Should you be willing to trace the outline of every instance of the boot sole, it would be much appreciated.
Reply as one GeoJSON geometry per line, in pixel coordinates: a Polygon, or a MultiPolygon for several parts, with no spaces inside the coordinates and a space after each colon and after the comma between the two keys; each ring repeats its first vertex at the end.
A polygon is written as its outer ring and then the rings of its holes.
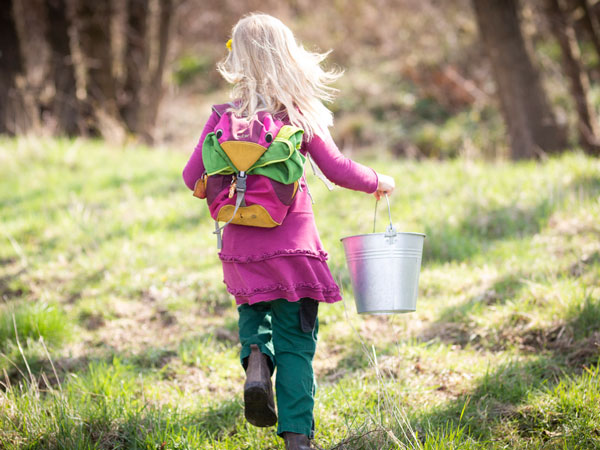
{"type": "Polygon", "coordinates": [[[245,418],[248,422],[257,427],[269,427],[275,425],[277,422],[277,415],[270,405],[271,401],[268,391],[261,383],[257,385],[246,386],[244,390],[245,418]]]}

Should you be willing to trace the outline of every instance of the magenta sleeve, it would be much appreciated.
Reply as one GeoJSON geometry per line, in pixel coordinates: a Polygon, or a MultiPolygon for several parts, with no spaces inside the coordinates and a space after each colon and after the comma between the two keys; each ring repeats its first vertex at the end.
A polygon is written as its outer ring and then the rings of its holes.
{"type": "Polygon", "coordinates": [[[323,137],[314,135],[312,139],[306,143],[306,147],[307,151],[326,177],[335,184],[345,188],[369,193],[373,193],[377,190],[378,182],[378,177],[376,172],[372,169],[356,162],[342,155],[329,133],[323,137]]]}
{"type": "Polygon", "coordinates": [[[202,146],[207,134],[213,131],[219,120],[219,116],[213,111],[204,127],[201,137],[183,171],[183,178],[185,183],[189,189],[193,190],[196,182],[202,175],[204,171],[204,167],[202,157],[202,146]]]}

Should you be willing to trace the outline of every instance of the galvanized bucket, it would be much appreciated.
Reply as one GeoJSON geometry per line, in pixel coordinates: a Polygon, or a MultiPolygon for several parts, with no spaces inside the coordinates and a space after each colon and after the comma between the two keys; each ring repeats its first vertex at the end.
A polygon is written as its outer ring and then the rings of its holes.
{"type": "MultiPolygon", "coordinates": [[[[356,306],[358,314],[384,314],[403,313],[415,311],[418,291],[418,283],[425,235],[420,233],[397,232],[392,223],[389,200],[386,194],[390,223],[385,233],[374,233],[351,236],[342,238],[351,281],[353,287],[356,306]]],[[[373,232],[375,227],[377,207],[376,202],[373,232]]]]}

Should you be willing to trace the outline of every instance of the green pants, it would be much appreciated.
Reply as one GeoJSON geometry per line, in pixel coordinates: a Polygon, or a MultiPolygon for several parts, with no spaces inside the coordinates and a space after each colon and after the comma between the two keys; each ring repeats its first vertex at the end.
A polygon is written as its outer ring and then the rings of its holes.
{"type": "Polygon", "coordinates": [[[241,360],[244,368],[250,352],[250,344],[257,344],[262,352],[269,356],[273,370],[277,368],[275,388],[278,413],[278,426],[277,433],[289,432],[302,433],[312,438],[314,433],[313,409],[314,405],[315,383],[312,362],[316,347],[318,329],[317,304],[313,299],[303,299],[298,302],[290,302],[284,299],[257,303],[251,306],[246,304],[239,306],[239,331],[241,346],[241,360]]]}

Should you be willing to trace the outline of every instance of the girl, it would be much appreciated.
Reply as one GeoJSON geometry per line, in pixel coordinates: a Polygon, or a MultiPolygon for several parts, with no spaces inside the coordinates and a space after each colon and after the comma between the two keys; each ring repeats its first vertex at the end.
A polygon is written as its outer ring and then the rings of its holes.
{"type": "MultiPolygon", "coordinates": [[[[257,426],[271,426],[278,422],[277,434],[285,439],[286,449],[310,449],[314,431],[313,411],[315,386],[312,365],[318,330],[317,313],[319,302],[332,303],[341,300],[340,292],[326,264],[327,257],[319,238],[305,181],[300,179],[300,188],[282,224],[274,228],[261,228],[230,224],[224,228],[222,250],[219,254],[223,266],[224,282],[238,305],[242,364],[247,373],[244,389],[245,415],[250,423],[257,426]],[[271,375],[277,367],[276,379],[277,417],[272,394],[271,375]]],[[[327,130],[332,124],[332,113],[321,102],[332,100],[335,89],[329,86],[341,74],[322,70],[320,64],[328,54],[310,53],[297,43],[291,31],[279,19],[263,14],[252,14],[240,20],[233,29],[227,58],[218,64],[218,71],[233,87],[233,104],[215,106],[198,143],[183,172],[184,183],[192,190],[204,171],[202,159],[202,145],[207,134],[213,132],[222,112],[228,110],[238,117],[254,117],[258,111],[267,111],[284,122],[304,129],[304,139],[300,151],[305,155],[309,154],[328,179],[345,188],[374,194],[378,198],[385,193],[390,194],[395,186],[393,179],[344,157],[339,151],[327,130]]]]}

